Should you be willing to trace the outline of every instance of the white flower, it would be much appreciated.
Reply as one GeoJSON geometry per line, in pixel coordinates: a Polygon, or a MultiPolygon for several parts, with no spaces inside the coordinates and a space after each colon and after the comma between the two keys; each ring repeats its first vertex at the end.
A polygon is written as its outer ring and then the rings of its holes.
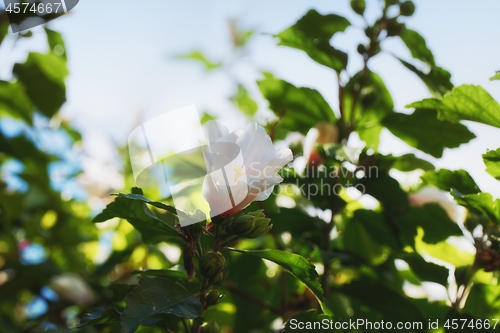
{"type": "Polygon", "coordinates": [[[254,201],[261,201],[267,199],[272,192],[275,185],[283,181],[282,177],[278,175],[279,170],[293,159],[291,150],[287,148],[277,151],[273,145],[271,140],[263,128],[255,123],[249,124],[245,130],[231,132],[223,125],[215,121],[209,121],[205,126],[205,136],[207,140],[207,147],[204,151],[205,163],[207,167],[207,175],[204,180],[203,187],[203,195],[209,204],[212,216],[221,215],[228,216],[236,214],[254,201]]]}

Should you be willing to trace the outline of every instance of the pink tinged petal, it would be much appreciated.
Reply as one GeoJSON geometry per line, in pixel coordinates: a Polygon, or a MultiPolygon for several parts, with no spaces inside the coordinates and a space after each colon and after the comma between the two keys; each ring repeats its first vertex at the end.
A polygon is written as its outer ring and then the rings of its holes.
{"type": "Polygon", "coordinates": [[[319,137],[319,133],[318,129],[314,128],[311,128],[308,132],[304,140],[303,153],[303,155],[308,161],[314,148],[316,141],[319,137]]]}

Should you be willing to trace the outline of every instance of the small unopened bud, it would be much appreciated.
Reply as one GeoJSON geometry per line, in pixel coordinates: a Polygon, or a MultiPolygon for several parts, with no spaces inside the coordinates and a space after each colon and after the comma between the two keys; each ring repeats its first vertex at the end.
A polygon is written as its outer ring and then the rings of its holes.
{"type": "Polygon", "coordinates": [[[219,333],[220,329],[219,326],[215,320],[210,320],[210,321],[202,325],[201,328],[200,332],[203,333],[219,333]]]}
{"type": "Polygon", "coordinates": [[[199,263],[199,267],[202,275],[209,278],[213,277],[223,271],[225,267],[226,261],[223,255],[219,252],[209,251],[203,255],[200,259],[199,263]]]}
{"type": "Polygon", "coordinates": [[[403,2],[400,6],[400,14],[403,16],[411,16],[414,14],[416,7],[415,9],[415,4],[411,1],[405,1],[407,2],[403,2]]]}
{"type": "Polygon", "coordinates": [[[217,304],[221,297],[221,295],[219,291],[215,289],[213,289],[208,292],[207,293],[205,297],[205,301],[207,305],[208,306],[217,304]]]}
{"type": "Polygon", "coordinates": [[[213,277],[209,279],[209,283],[212,285],[216,285],[223,281],[224,277],[224,272],[220,272],[220,273],[213,277]]]}
{"type": "Polygon", "coordinates": [[[262,210],[258,210],[249,214],[255,216],[254,227],[249,233],[245,235],[245,237],[250,238],[256,238],[261,236],[265,234],[270,230],[272,229],[272,225],[269,218],[266,218],[262,210]]]}
{"type": "Polygon", "coordinates": [[[247,214],[242,214],[244,215],[241,215],[232,222],[231,229],[235,235],[242,236],[244,236],[252,231],[254,227],[255,223],[255,217],[251,215],[247,214]]]}
{"type": "Polygon", "coordinates": [[[356,13],[359,15],[363,15],[364,11],[365,11],[366,5],[365,0],[351,0],[350,3],[351,7],[355,13],[356,13]]]}

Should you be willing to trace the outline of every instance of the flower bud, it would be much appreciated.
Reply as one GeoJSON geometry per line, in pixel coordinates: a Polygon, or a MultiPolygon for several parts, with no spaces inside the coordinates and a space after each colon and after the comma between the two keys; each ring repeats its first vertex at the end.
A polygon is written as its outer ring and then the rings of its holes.
{"type": "Polygon", "coordinates": [[[219,326],[215,320],[210,320],[210,321],[202,325],[201,328],[200,332],[203,333],[218,333],[220,330],[219,326]]]}
{"type": "Polygon", "coordinates": [[[217,304],[221,297],[221,295],[219,291],[215,289],[213,289],[208,292],[207,292],[205,297],[205,301],[207,305],[208,306],[217,304]]]}
{"type": "Polygon", "coordinates": [[[411,16],[414,14],[416,7],[415,9],[415,4],[411,1],[406,1],[400,5],[400,14],[403,16],[411,16]]]}
{"type": "Polygon", "coordinates": [[[223,255],[219,252],[209,251],[203,255],[200,259],[199,263],[199,267],[202,275],[209,278],[213,277],[222,272],[225,266],[226,261],[223,255]]]}
{"type": "Polygon", "coordinates": [[[365,11],[366,5],[365,0],[351,0],[350,3],[351,7],[355,13],[356,13],[359,15],[363,15],[364,11],[365,11]]]}
{"type": "Polygon", "coordinates": [[[245,214],[241,215],[232,222],[231,229],[235,235],[242,236],[244,236],[252,231],[254,227],[255,223],[255,217],[249,214],[245,214]]]}
{"type": "Polygon", "coordinates": [[[357,48],[358,53],[362,55],[365,53],[366,53],[367,50],[365,45],[361,44],[359,44],[357,48]]]}
{"type": "Polygon", "coordinates": [[[386,29],[387,33],[387,36],[395,36],[399,35],[403,33],[405,29],[405,25],[402,23],[398,22],[396,18],[388,20],[386,29]]]}
{"type": "Polygon", "coordinates": [[[272,229],[272,224],[270,219],[269,218],[265,218],[263,214],[261,215],[260,216],[256,218],[254,223],[254,227],[251,232],[245,235],[245,237],[250,238],[256,238],[261,236],[265,234],[270,230],[272,229]]]}
{"type": "Polygon", "coordinates": [[[210,285],[214,285],[218,284],[223,281],[224,277],[224,272],[220,272],[220,273],[213,277],[209,279],[209,281],[210,285]]]}

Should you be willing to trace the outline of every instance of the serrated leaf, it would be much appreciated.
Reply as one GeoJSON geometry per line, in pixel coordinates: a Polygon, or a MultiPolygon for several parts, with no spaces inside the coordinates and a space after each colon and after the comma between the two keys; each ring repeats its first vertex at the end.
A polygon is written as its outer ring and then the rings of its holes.
{"type": "Polygon", "coordinates": [[[122,333],[133,333],[145,319],[153,315],[162,314],[172,314],[181,318],[194,319],[201,316],[202,312],[202,305],[198,299],[193,295],[187,292],[179,285],[166,279],[143,277],[139,280],[139,285],[129,294],[125,297],[126,307],[121,316],[122,333]]]}
{"type": "Polygon", "coordinates": [[[26,89],[26,92],[36,107],[46,116],[50,118],[57,112],[66,100],[66,89],[64,81],[68,73],[65,61],[61,58],[51,53],[45,54],[30,52],[26,61],[24,64],[15,64],[13,72],[26,89]]]}
{"type": "Polygon", "coordinates": [[[47,40],[51,51],[56,55],[61,57],[66,60],[66,49],[65,45],[64,40],[59,32],[44,27],[47,36],[47,40]]]}
{"type": "Polygon", "coordinates": [[[283,138],[288,131],[296,131],[305,134],[320,121],[336,122],[336,118],[330,106],[319,92],[313,89],[302,87],[297,87],[283,80],[278,79],[270,74],[265,73],[265,78],[259,81],[258,84],[260,90],[269,103],[269,107],[279,119],[276,132],[278,138],[283,138]]]}
{"type": "Polygon", "coordinates": [[[434,186],[446,192],[450,192],[452,188],[456,189],[460,192],[464,194],[471,194],[480,192],[479,188],[473,179],[466,170],[455,170],[453,171],[445,169],[441,169],[439,170],[426,172],[421,178],[425,184],[434,186]]]}
{"type": "Polygon", "coordinates": [[[156,202],[149,199],[144,196],[139,188],[133,188],[132,191],[134,193],[127,194],[121,193],[115,194],[119,197],[123,197],[132,200],[134,200],[146,203],[174,214],[178,212],[174,207],[166,205],[160,202],[156,202]]]}
{"type": "Polygon", "coordinates": [[[435,66],[434,58],[431,50],[427,47],[425,39],[417,32],[413,30],[406,28],[400,35],[400,37],[410,51],[413,58],[418,59],[432,66],[435,66]]]}
{"type": "Polygon", "coordinates": [[[493,126],[500,128],[500,106],[485,89],[479,86],[471,85],[462,85],[454,88],[441,99],[425,99],[421,101],[413,103],[406,107],[433,109],[437,110],[439,119],[454,122],[461,120],[469,120],[493,126]]]}
{"type": "Polygon", "coordinates": [[[423,241],[430,244],[434,244],[445,240],[451,236],[458,236],[462,235],[460,227],[453,221],[449,217],[442,207],[437,204],[430,203],[420,207],[411,207],[407,213],[397,218],[399,226],[419,226],[424,230],[423,241]]]}
{"type": "Polygon", "coordinates": [[[405,172],[414,171],[412,170],[420,169],[426,171],[430,170],[434,170],[433,164],[425,160],[418,158],[413,154],[405,154],[405,155],[393,157],[395,158],[394,164],[393,162],[392,168],[405,172]]]}
{"type": "Polygon", "coordinates": [[[488,80],[491,80],[489,81],[500,80],[500,72],[498,72],[488,80]]]}
{"type": "Polygon", "coordinates": [[[20,83],[16,82],[12,82],[0,81],[0,117],[6,114],[11,117],[26,120],[24,121],[31,125],[33,113],[33,106],[30,100],[23,87],[20,83]]]}
{"type": "Polygon", "coordinates": [[[498,180],[500,180],[500,148],[497,148],[499,149],[489,151],[486,153],[482,155],[484,163],[485,163],[486,167],[486,171],[492,176],[498,180]]]}
{"type": "Polygon", "coordinates": [[[235,95],[231,99],[235,104],[246,116],[253,117],[258,109],[258,105],[243,85],[239,84],[238,89],[235,95]]]}
{"type": "Polygon", "coordinates": [[[381,121],[389,114],[393,112],[394,104],[391,95],[381,77],[376,73],[369,71],[362,71],[353,76],[344,88],[343,101],[344,115],[344,119],[351,121],[360,137],[370,148],[377,149],[379,142],[379,138],[382,128],[381,121]]]}
{"type": "Polygon", "coordinates": [[[208,60],[204,54],[202,52],[198,51],[193,51],[189,53],[176,56],[176,58],[180,59],[193,60],[202,64],[204,67],[206,71],[211,71],[220,67],[222,63],[218,62],[215,62],[208,60]]]}
{"type": "Polygon", "coordinates": [[[493,200],[492,194],[482,192],[478,193],[465,195],[455,189],[452,189],[451,193],[457,202],[462,205],[475,212],[483,215],[496,225],[500,225],[500,199],[493,200]]]}
{"type": "Polygon", "coordinates": [[[145,242],[156,243],[168,239],[181,237],[174,227],[177,218],[172,214],[164,214],[165,218],[169,218],[170,224],[155,216],[148,208],[145,203],[148,203],[161,208],[167,207],[169,209],[174,209],[161,203],[153,202],[143,196],[141,189],[133,188],[136,193],[119,195],[114,201],[107,205],[103,212],[97,215],[93,220],[95,223],[103,222],[116,217],[125,219],[135,227],[142,235],[145,242]]]}
{"type": "Polygon", "coordinates": [[[89,325],[103,324],[112,322],[116,322],[120,321],[120,313],[114,309],[105,306],[99,307],[94,309],[89,313],[84,316],[80,322],[75,328],[80,328],[89,325]]]}
{"type": "Polygon", "coordinates": [[[393,134],[401,139],[409,145],[435,157],[441,157],[445,148],[455,148],[472,140],[475,136],[467,127],[461,124],[438,120],[436,111],[427,109],[416,109],[412,115],[397,113],[390,113],[382,122],[393,134]]]}
{"type": "Polygon", "coordinates": [[[315,269],[314,265],[310,263],[307,259],[297,254],[278,250],[241,250],[233,248],[227,248],[230,250],[237,252],[253,255],[271,261],[275,263],[293,275],[301,281],[311,290],[318,300],[323,310],[327,314],[332,315],[331,311],[323,298],[323,291],[318,279],[318,274],[315,269]]]}
{"type": "Polygon", "coordinates": [[[123,284],[115,283],[108,286],[108,290],[112,292],[112,294],[110,298],[111,301],[115,302],[119,302],[123,301],[127,294],[128,294],[133,291],[133,289],[138,286],[137,285],[129,284],[123,284]]]}
{"type": "Polygon", "coordinates": [[[447,282],[449,271],[446,267],[435,264],[427,261],[423,258],[417,253],[406,253],[399,256],[399,258],[407,262],[413,272],[421,279],[425,281],[429,281],[438,283],[444,286],[447,286],[448,282],[447,282]]]}
{"type": "Polygon", "coordinates": [[[346,68],[347,64],[347,54],[336,49],[330,45],[330,41],[334,34],[338,32],[343,32],[350,24],[348,20],[343,17],[334,14],[322,15],[314,10],[310,10],[292,26],[276,35],[279,39],[278,45],[281,45],[299,49],[307,53],[310,58],[319,63],[338,71],[346,68]]]}
{"type": "Polygon", "coordinates": [[[432,94],[436,97],[441,97],[453,88],[453,85],[450,80],[452,75],[447,71],[440,67],[435,66],[431,67],[428,73],[424,73],[411,64],[403,60],[398,58],[403,65],[417,75],[427,87],[432,94]]]}

